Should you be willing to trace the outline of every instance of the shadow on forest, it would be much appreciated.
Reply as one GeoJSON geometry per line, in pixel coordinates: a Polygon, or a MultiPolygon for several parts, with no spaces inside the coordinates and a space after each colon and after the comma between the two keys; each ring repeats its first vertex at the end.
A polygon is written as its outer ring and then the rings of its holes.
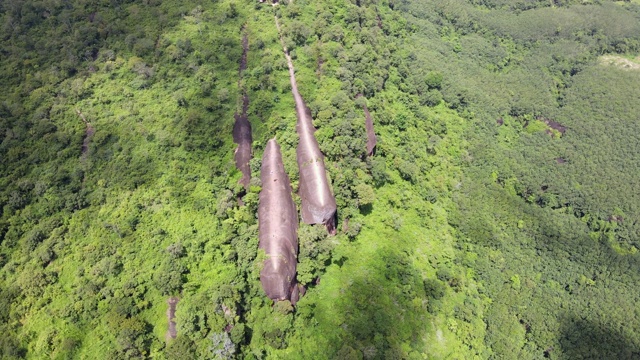
{"type": "Polygon", "coordinates": [[[531,311],[533,317],[538,319],[538,327],[549,336],[556,338],[562,349],[549,348],[545,350],[546,357],[557,358],[558,353],[567,354],[560,359],[640,359],[640,342],[633,335],[637,325],[633,305],[638,296],[632,287],[640,281],[640,257],[636,255],[620,255],[603,234],[594,240],[586,223],[573,215],[525,203],[522,199],[509,195],[502,189],[489,185],[480,190],[474,189],[467,194],[468,201],[459,198],[461,212],[459,229],[475,243],[485,248],[480,256],[487,256],[494,249],[500,249],[506,266],[501,267],[489,262],[478,262],[481,279],[490,290],[488,295],[498,301],[526,306],[530,309],[547,309],[531,311]],[[516,299],[500,299],[501,292],[509,289],[501,281],[508,281],[508,277],[501,278],[499,274],[537,274],[547,284],[544,292],[531,292],[525,288],[512,294],[518,294],[516,299]],[[547,307],[549,303],[561,304],[572,311],[572,316],[563,317],[558,308],[547,307]],[[561,330],[557,332],[540,318],[551,323],[557,322],[561,330]],[[500,224],[513,224],[521,220],[524,226],[505,226],[500,224]]]}
{"type": "Polygon", "coordinates": [[[585,266],[606,268],[607,272],[614,272],[618,274],[638,273],[640,269],[640,257],[636,255],[620,255],[603,236],[596,241],[590,238],[588,225],[573,215],[526,203],[520,198],[509,195],[502,189],[498,189],[492,186],[483,186],[480,190],[476,189],[470,190],[466,197],[474,200],[463,204],[464,199],[459,199],[458,203],[462,209],[459,224],[453,224],[478,244],[494,248],[503,248],[513,246],[535,248],[538,255],[551,256],[560,261],[569,261],[585,266]],[[525,220],[523,229],[505,228],[496,225],[502,223],[513,223],[519,220],[525,220]],[[515,241],[508,245],[507,241],[515,241]],[[482,210],[488,210],[482,215],[482,210]],[[529,240],[524,241],[523,236],[529,240]]]}
{"type": "MultiPolygon", "coordinates": [[[[618,359],[622,360],[627,359],[640,359],[640,349],[639,344],[633,342],[624,334],[617,330],[608,327],[603,324],[589,321],[574,317],[565,319],[561,326],[561,331],[562,335],[560,342],[562,348],[556,350],[562,350],[563,358],[572,359],[618,359]]],[[[548,349],[544,356],[549,357],[547,353],[552,354],[555,349],[548,349]]]]}
{"type": "Polygon", "coordinates": [[[520,205],[525,213],[535,219],[530,236],[535,239],[536,249],[545,251],[546,254],[552,255],[560,260],[567,260],[594,269],[603,269],[618,276],[625,276],[633,273],[637,274],[640,269],[640,258],[636,255],[620,255],[606,239],[603,233],[595,242],[590,236],[590,231],[586,224],[573,215],[553,213],[550,209],[538,207],[534,205],[520,205]]]}
{"type": "Polygon", "coordinates": [[[340,290],[340,295],[331,308],[331,316],[341,320],[340,341],[333,342],[332,358],[349,359],[385,359],[404,358],[408,356],[407,349],[420,350],[415,348],[421,344],[427,328],[428,319],[427,306],[428,302],[422,277],[417,269],[412,266],[408,254],[395,249],[385,248],[379,250],[375,256],[351,274],[347,285],[340,290]]]}

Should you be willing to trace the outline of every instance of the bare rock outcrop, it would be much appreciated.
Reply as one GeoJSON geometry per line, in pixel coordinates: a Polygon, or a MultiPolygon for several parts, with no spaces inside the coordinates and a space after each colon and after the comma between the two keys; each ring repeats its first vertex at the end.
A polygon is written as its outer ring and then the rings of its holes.
{"type": "MultiPolygon", "coordinates": [[[[235,121],[233,129],[233,140],[238,146],[235,151],[234,155],[236,166],[243,175],[240,182],[246,189],[249,187],[251,172],[249,163],[252,157],[252,128],[247,115],[249,104],[249,99],[245,91],[242,97],[242,107],[241,112],[234,115],[235,121]]],[[[242,42],[243,50],[242,56],[239,62],[239,76],[241,77],[247,65],[248,39],[245,32],[242,42]]]]}
{"type": "Polygon", "coordinates": [[[168,308],[166,313],[169,324],[168,330],[166,336],[167,340],[171,339],[175,339],[177,336],[177,331],[175,319],[176,308],[180,298],[175,297],[171,297],[167,299],[168,308]]]}
{"type": "Polygon", "coordinates": [[[245,188],[248,188],[250,180],[251,172],[249,163],[252,157],[252,131],[250,122],[248,120],[247,113],[249,102],[247,95],[243,95],[243,99],[242,114],[235,114],[235,121],[233,129],[233,140],[238,146],[235,151],[234,155],[236,166],[241,172],[243,175],[240,182],[245,188]]]}
{"type": "MultiPolygon", "coordinates": [[[[283,43],[283,48],[288,65],[292,92],[294,98],[297,117],[297,130],[299,137],[299,143],[297,149],[297,160],[300,175],[299,186],[299,194],[301,198],[301,204],[302,220],[308,224],[325,224],[329,233],[335,233],[335,226],[337,206],[327,176],[323,155],[314,134],[315,130],[310,112],[298,90],[293,63],[287,49],[283,43]]],[[[276,25],[280,28],[276,17],[276,25]]]]}
{"type": "Polygon", "coordinates": [[[297,149],[297,161],[300,173],[299,190],[299,194],[301,198],[301,204],[302,220],[308,224],[317,224],[321,223],[326,225],[329,232],[335,232],[336,202],[328,181],[324,162],[324,158],[314,134],[315,130],[311,122],[310,111],[302,101],[299,105],[297,100],[296,110],[298,115],[297,131],[299,136],[299,143],[297,149]]]}
{"type": "Polygon", "coordinates": [[[76,112],[83,122],[86,128],[84,137],[81,149],[81,161],[85,161],[87,160],[90,142],[92,137],[95,133],[95,129],[80,110],[76,109],[76,112]]]}
{"type": "MultiPolygon", "coordinates": [[[[377,142],[377,140],[374,129],[373,120],[365,102],[363,104],[363,108],[365,115],[365,125],[367,136],[367,152],[368,156],[372,156],[374,152],[377,142]]],[[[363,95],[358,94],[357,99],[363,95]]]]}
{"type": "Polygon", "coordinates": [[[265,251],[267,257],[260,275],[261,284],[268,297],[274,300],[290,300],[294,305],[297,300],[299,291],[296,280],[296,274],[298,247],[297,231],[298,227],[298,214],[292,198],[292,193],[289,179],[284,169],[280,148],[275,139],[268,140],[263,156],[261,172],[262,189],[259,196],[258,218],[259,230],[259,248],[265,251]]]}

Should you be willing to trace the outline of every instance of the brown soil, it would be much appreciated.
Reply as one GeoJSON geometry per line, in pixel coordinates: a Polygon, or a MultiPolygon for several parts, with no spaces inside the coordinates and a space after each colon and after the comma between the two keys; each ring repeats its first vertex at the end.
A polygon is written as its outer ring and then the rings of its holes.
{"type": "Polygon", "coordinates": [[[166,336],[167,341],[171,339],[175,339],[177,336],[177,332],[175,318],[176,307],[180,299],[176,297],[171,297],[167,299],[167,303],[169,306],[166,313],[169,324],[168,330],[166,336]]]}

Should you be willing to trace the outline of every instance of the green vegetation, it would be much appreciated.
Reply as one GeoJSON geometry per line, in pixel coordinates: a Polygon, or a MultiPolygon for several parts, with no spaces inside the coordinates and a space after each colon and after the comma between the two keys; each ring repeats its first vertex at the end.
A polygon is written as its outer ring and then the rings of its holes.
{"type": "Polygon", "coordinates": [[[631,359],[640,356],[640,223],[639,181],[640,157],[640,72],[611,65],[602,59],[636,59],[640,50],[640,7],[637,2],[504,0],[390,1],[299,0],[274,7],[254,1],[22,1],[0,3],[0,300],[0,358],[183,359],[218,358],[405,359],[631,359]],[[273,305],[261,289],[256,216],[261,155],[267,139],[277,137],[294,192],[298,189],[296,118],[287,69],[273,15],[280,17],[283,38],[293,57],[300,91],[311,109],[338,206],[338,235],[329,237],[322,226],[301,225],[298,280],[307,290],[294,309],[287,301],[273,305]],[[233,161],[232,116],[242,105],[240,86],[247,91],[254,143],[251,183],[246,195],[233,161]],[[364,100],[373,116],[378,143],[374,157],[366,157],[364,100]],[[177,296],[177,339],[168,339],[167,297],[177,296]],[[243,28],[249,39],[247,70],[239,75],[243,28]],[[82,153],[87,129],[82,115],[95,130],[82,153]]]}

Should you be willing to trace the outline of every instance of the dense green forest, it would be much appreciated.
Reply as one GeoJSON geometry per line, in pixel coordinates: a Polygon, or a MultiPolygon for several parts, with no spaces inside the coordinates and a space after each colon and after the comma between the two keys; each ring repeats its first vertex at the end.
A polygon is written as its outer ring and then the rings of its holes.
{"type": "Polygon", "coordinates": [[[640,2],[596,0],[294,0],[273,4],[246,0],[180,1],[138,0],[17,0],[0,2],[0,331],[0,359],[266,359],[640,359],[640,2]],[[299,173],[296,163],[296,115],[281,38],[291,54],[301,95],[309,106],[338,209],[337,235],[328,234],[323,225],[300,224],[297,281],[307,290],[294,307],[289,301],[272,302],[261,288],[259,276],[264,254],[258,251],[258,201],[261,158],[268,139],[277,138],[298,207],[299,173]],[[242,111],[244,93],[249,101],[247,113],[253,132],[252,177],[246,190],[234,162],[233,117],[242,111]],[[370,111],[378,140],[373,156],[368,156],[364,106],[370,111]],[[245,71],[239,71],[245,35],[248,43],[245,71]],[[170,315],[169,302],[175,303],[175,316],[170,315]]]}

